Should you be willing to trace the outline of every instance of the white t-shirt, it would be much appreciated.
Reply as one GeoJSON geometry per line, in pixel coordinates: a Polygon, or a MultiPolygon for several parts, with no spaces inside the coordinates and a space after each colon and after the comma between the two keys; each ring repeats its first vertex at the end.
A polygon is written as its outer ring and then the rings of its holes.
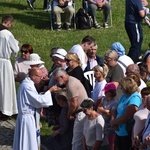
{"type": "Polygon", "coordinates": [[[98,99],[99,99],[103,96],[105,96],[105,93],[101,90],[104,89],[105,86],[107,82],[105,81],[107,80],[102,80],[104,81],[98,82],[96,80],[95,86],[92,93],[92,98],[94,101],[96,103],[98,99]]]}
{"type": "Polygon", "coordinates": [[[124,56],[120,56],[118,59],[118,63],[122,69],[125,76],[126,70],[126,69],[130,64],[134,64],[133,60],[128,56],[126,55],[122,55],[124,56]]]}
{"type": "MultiPolygon", "coordinates": [[[[98,117],[92,120],[89,120],[87,116],[84,119],[83,134],[85,137],[86,145],[92,147],[93,147],[93,146],[97,139],[99,141],[104,141],[104,121],[103,117],[100,114],[98,117]]],[[[102,142],[104,143],[101,145],[106,145],[106,142],[102,142]]]]}
{"type": "Polygon", "coordinates": [[[149,110],[148,109],[143,107],[143,103],[139,108],[137,112],[134,114],[134,118],[135,122],[133,129],[133,137],[135,138],[144,127],[145,126],[145,122],[146,122],[149,112],[149,110]]]}
{"type": "Polygon", "coordinates": [[[84,71],[87,65],[87,56],[80,44],[77,44],[73,46],[69,51],[70,52],[76,53],[78,56],[82,64],[81,69],[82,67],[83,72],[84,71]]]}
{"type": "Polygon", "coordinates": [[[140,92],[143,88],[147,87],[146,83],[140,78],[140,82],[141,82],[140,86],[138,87],[140,90],[140,92]]]}

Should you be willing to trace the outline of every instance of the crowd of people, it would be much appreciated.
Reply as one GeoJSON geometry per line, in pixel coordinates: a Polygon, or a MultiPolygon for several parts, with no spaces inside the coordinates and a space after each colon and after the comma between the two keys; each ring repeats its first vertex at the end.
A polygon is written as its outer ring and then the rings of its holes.
{"type": "MultiPolygon", "coordinates": [[[[125,49],[120,42],[113,43],[103,56],[97,56],[98,46],[94,37],[88,35],[82,38],[81,43],[72,46],[69,51],[57,46],[50,49],[50,58],[53,63],[51,69],[47,70],[39,54],[34,53],[34,48],[28,43],[23,44],[20,49],[21,54],[12,65],[10,59],[12,55],[17,56],[19,49],[19,43],[8,29],[12,26],[14,20],[11,15],[5,15],[2,19],[2,23],[0,26],[0,67],[1,72],[0,83],[0,120],[16,114],[17,116],[13,144],[13,150],[38,150],[41,144],[40,137],[40,116],[45,116],[53,120],[53,126],[52,133],[48,139],[44,143],[48,150],[112,150],[117,149],[122,150],[139,149],[146,150],[150,145],[150,123],[149,119],[150,101],[150,88],[147,83],[150,79],[150,68],[149,64],[150,58],[150,51],[148,49],[140,62],[136,62],[139,55],[135,55],[134,59],[130,56],[133,46],[129,51],[129,57],[125,53],[125,49]],[[85,78],[84,73],[89,71],[93,71],[95,83],[94,89],[91,85],[89,81],[85,78]],[[15,81],[20,84],[16,98],[15,81]]],[[[129,27],[131,23],[126,20],[126,27],[129,27]]]]}

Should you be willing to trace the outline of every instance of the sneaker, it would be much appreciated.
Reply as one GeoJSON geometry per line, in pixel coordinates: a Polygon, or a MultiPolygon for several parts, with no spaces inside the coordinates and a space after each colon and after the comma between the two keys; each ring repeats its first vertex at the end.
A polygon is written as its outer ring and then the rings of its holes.
{"type": "Polygon", "coordinates": [[[57,29],[58,31],[62,30],[61,24],[59,25],[57,25],[57,29]]]}
{"type": "Polygon", "coordinates": [[[33,11],[34,9],[33,4],[31,4],[30,0],[27,0],[28,5],[33,11]]]}
{"type": "Polygon", "coordinates": [[[140,56],[138,57],[138,61],[142,61],[142,58],[144,57],[140,56]]]}
{"type": "Polygon", "coordinates": [[[108,23],[105,22],[103,25],[104,28],[108,28],[108,23]]]}
{"type": "Polygon", "coordinates": [[[67,30],[71,30],[70,26],[69,25],[65,23],[64,26],[65,29],[67,30]]]}
{"type": "Polygon", "coordinates": [[[94,28],[100,28],[100,25],[97,23],[95,23],[94,26],[94,28]]]}
{"type": "Polygon", "coordinates": [[[145,22],[146,22],[149,27],[150,25],[150,20],[145,18],[145,22]]]}

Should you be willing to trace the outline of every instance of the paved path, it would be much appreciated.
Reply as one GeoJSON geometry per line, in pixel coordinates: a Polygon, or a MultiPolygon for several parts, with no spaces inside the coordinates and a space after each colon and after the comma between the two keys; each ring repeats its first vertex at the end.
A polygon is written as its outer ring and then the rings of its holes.
{"type": "Polygon", "coordinates": [[[14,131],[15,123],[13,120],[9,120],[5,121],[0,121],[0,150],[12,150],[13,140],[14,131]]]}
{"type": "MultiPolygon", "coordinates": [[[[0,150],[14,150],[12,149],[13,141],[14,132],[15,124],[15,120],[13,119],[9,119],[11,120],[3,121],[0,120],[0,150]]],[[[47,150],[45,146],[42,144],[41,146],[41,150],[47,150]]]]}

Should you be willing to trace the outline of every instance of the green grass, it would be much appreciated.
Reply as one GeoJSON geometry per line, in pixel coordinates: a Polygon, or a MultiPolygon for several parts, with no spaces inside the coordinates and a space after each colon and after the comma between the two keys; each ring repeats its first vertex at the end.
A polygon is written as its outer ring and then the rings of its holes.
{"type": "MultiPolygon", "coordinates": [[[[25,43],[28,43],[32,45],[34,49],[34,52],[38,53],[45,62],[45,66],[50,70],[51,62],[49,58],[49,52],[52,47],[56,46],[60,46],[68,51],[75,43],[80,43],[82,38],[87,35],[93,36],[97,41],[99,47],[97,53],[103,57],[105,51],[109,48],[112,43],[118,41],[122,43],[124,47],[128,50],[130,46],[129,40],[125,31],[124,26],[124,1],[116,0],[111,2],[112,5],[113,25],[110,29],[100,29],[82,30],[60,31],[61,32],[55,31],[51,31],[50,28],[49,16],[49,12],[45,12],[42,10],[43,4],[43,0],[36,0],[35,5],[35,11],[30,10],[27,6],[26,0],[0,0],[0,17],[5,14],[9,14],[13,15],[15,19],[15,23],[14,27],[10,29],[18,41],[20,46],[25,43]]],[[[145,25],[143,25],[144,37],[143,44],[142,48],[143,52],[148,48],[149,39],[150,35],[148,34],[149,28],[145,25]]],[[[76,12],[80,6],[81,8],[81,0],[75,0],[76,6],[76,12]]],[[[102,12],[98,12],[98,22],[102,25],[102,12]]]]}
{"type": "Polygon", "coordinates": [[[41,123],[42,125],[40,133],[41,135],[41,141],[44,142],[47,138],[47,137],[51,135],[53,126],[50,126],[49,128],[47,121],[46,123],[44,118],[41,118],[41,123]]]}
{"type": "MultiPolygon", "coordinates": [[[[112,0],[111,5],[112,3],[112,10],[113,26],[108,29],[100,29],[82,30],[60,31],[61,32],[55,31],[50,30],[49,12],[45,12],[42,10],[43,4],[43,0],[36,0],[35,5],[35,11],[30,10],[27,6],[26,0],[0,0],[0,18],[5,14],[11,14],[15,18],[15,22],[14,26],[10,30],[14,35],[19,42],[19,46],[25,43],[28,43],[32,45],[34,49],[34,52],[38,53],[41,57],[44,62],[45,60],[45,65],[49,71],[51,66],[51,62],[49,58],[49,52],[52,47],[56,46],[60,46],[68,51],[74,44],[80,43],[82,38],[87,35],[93,36],[96,40],[98,44],[98,54],[103,57],[105,51],[109,48],[112,43],[117,41],[121,42],[127,51],[125,52],[127,53],[130,46],[129,40],[126,33],[124,26],[124,17],[125,11],[124,13],[125,8],[124,7],[125,1],[121,0],[112,0]]],[[[149,28],[143,23],[143,28],[144,38],[142,48],[143,53],[148,47],[149,39],[150,39],[149,28]]],[[[43,121],[42,135],[46,135],[50,132],[50,128],[43,121]]],[[[81,6],[81,0],[75,0],[76,6],[76,12],[81,6]]],[[[102,26],[102,12],[98,12],[98,21],[102,26]]]]}

